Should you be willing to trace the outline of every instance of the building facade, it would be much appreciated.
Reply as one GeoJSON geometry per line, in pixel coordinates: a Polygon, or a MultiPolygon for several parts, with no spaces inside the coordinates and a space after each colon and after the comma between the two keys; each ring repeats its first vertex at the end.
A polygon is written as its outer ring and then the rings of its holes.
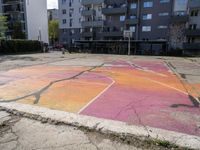
{"type": "MultiPolygon", "coordinates": [[[[194,28],[198,31],[199,26],[193,24],[198,24],[199,20],[199,10],[200,0],[131,0],[63,0],[59,0],[59,11],[60,27],[61,31],[60,38],[61,43],[71,43],[75,40],[123,40],[125,39],[123,34],[126,29],[132,32],[132,40],[139,41],[168,41],[170,49],[182,49],[189,45],[183,43],[199,42],[197,34],[192,37],[186,34],[186,29],[194,28]],[[76,10],[71,16],[67,13],[70,13],[71,9],[76,10]],[[75,20],[72,23],[72,27],[67,26],[70,24],[70,20],[75,20]],[[197,16],[190,16],[191,13],[197,14],[197,16]],[[66,31],[71,33],[71,35],[65,33],[66,31]],[[72,28],[76,27],[76,31],[72,28]]],[[[139,48],[147,49],[147,50],[151,47],[151,49],[163,49],[160,45],[156,45],[152,48],[152,45],[146,46],[143,45],[139,48]]]]}
{"type": "Polygon", "coordinates": [[[75,40],[80,40],[81,34],[81,10],[82,6],[81,5],[80,0],[59,0],[59,19],[60,37],[60,42],[64,44],[73,44],[75,40]]]}
{"type": "Polygon", "coordinates": [[[0,13],[6,16],[7,17],[8,27],[8,31],[6,34],[9,39],[16,38],[23,38],[31,40],[39,40],[48,43],[48,27],[47,6],[47,1],[45,0],[0,0],[0,13]],[[23,35],[19,36],[16,35],[16,31],[20,32],[20,30],[23,35]]]}
{"type": "Polygon", "coordinates": [[[184,35],[186,38],[186,40],[184,44],[183,45],[183,49],[189,50],[185,52],[188,53],[199,53],[200,45],[200,1],[198,0],[190,0],[188,6],[189,20],[186,24],[186,29],[184,31],[184,35]]]}
{"type": "Polygon", "coordinates": [[[58,9],[48,9],[48,18],[49,22],[51,20],[59,20],[58,11],[58,9]]]}

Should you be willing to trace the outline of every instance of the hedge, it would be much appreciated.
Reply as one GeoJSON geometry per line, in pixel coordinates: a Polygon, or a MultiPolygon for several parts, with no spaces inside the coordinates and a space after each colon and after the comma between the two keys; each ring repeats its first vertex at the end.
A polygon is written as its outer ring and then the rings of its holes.
{"type": "Polygon", "coordinates": [[[37,41],[25,40],[1,40],[0,43],[0,54],[9,54],[26,53],[31,53],[42,52],[42,46],[41,42],[37,41]]]}

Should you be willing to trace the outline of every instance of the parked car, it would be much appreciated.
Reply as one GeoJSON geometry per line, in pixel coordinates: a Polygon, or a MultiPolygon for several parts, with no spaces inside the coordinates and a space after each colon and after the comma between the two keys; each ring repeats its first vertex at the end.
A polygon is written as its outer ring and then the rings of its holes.
{"type": "Polygon", "coordinates": [[[53,46],[53,49],[58,49],[60,50],[65,47],[61,44],[55,44],[57,45],[53,46]]]}

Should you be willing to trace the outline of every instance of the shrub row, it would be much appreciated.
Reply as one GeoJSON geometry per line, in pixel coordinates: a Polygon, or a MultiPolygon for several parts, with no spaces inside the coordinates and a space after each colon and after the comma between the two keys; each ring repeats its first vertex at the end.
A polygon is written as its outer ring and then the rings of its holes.
{"type": "Polygon", "coordinates": [[[42,45],[39,41],[23,40],[1,40],[0,43],[0,54],[9,54],[26,53],[30,53],[41,52],[42,50],[42,45]]]}

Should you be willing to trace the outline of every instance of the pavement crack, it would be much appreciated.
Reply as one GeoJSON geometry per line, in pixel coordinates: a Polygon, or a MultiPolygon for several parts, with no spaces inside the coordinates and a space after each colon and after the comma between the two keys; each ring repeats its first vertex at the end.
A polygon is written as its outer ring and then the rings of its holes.
{"type": "Polygon", "coordinates": [[[101,150],[100,149],[96,144],[96,143],[92,141],[92,139],[88,136],[89,143],[93,145],[97,150],[101,150]]]}
{"type": "Polygon", "coordinates": [[[3,122],[3,123],[0,127],[0,136],[2,137],[7,134],[11,134],[13,135],[12,138],[10,138],[2,142],[1,140],[0,145],[3,144],[13,142],[15,141],[16,143],[15,148],[14,146],[13,150],[17,148],[20,144],[19,140],[19,136],[13,131],[13,127],[19,120],[20,122],[20,118],[15,116],[12,116],[11,118],[3,122]]]}
{"type": "Polygon", "coordinates": [[[56,83],[60,82],[74,79],[82,75],[87,72],[90,72],[96,69],[97,68],[99,68],[103,66],[104,64],[103,62],[103,64],[96,66],[92,67],[89,69],[82,71],[75,75],[71,77],[61,79],[50,82],[49,84],[39,90],[32,93],[28,94],[24,96],[13,99],[7,100],[0,99],[1,104],[2,102],[5,103],[14,102],[27,98],[32,96],[36,98],[35,99],[34,104],[38,104],[42,94],[46,91],[53,85],[56,83]]]}
{"type": "Polygon", "coordinates": [[[41,150],[48,149],[46,150],[50,149],[54,149],[67,147],[77,145],[81,145],[90,144],[90,142],[86,142],[84,143],[72,143],[59,146],[51,146],[36,148],[31,149],[34,150],[41,150]]]}
{"type": "MultiPolygon", "coordinates": [[[[123,108],[119,111],[115,117],[116,119],[122,112],[130,110],[133,110],[137,118],[138,122],[142,127],[143,125],[143,127],[147,132],[149,138],[150,136],[150,134],[148,129],[144,123],[143,123],[141,118],[136,109],[134,106],[135,102],[131,102],[128,104],[123,108]]],[[[145,100],[148,96],[147,96],[142,99],[138,101],[140,101],[145,100]]]]}

